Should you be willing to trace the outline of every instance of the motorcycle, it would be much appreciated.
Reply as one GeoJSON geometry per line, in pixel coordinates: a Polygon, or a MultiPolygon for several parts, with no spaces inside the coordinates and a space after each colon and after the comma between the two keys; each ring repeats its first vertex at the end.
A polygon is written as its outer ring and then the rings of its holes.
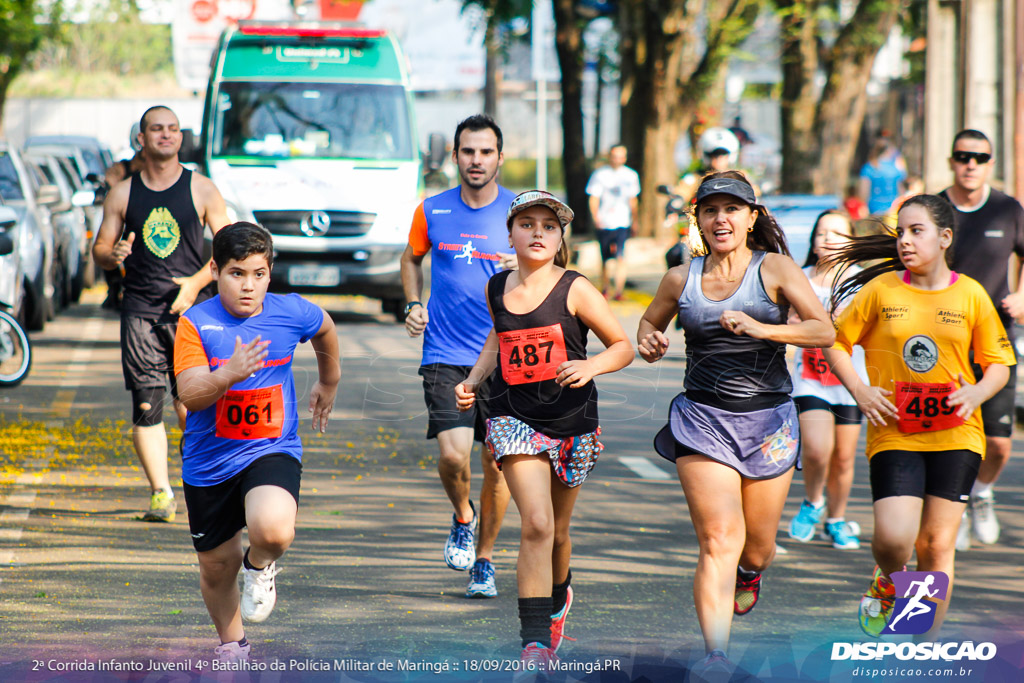
{"type": "MultiPolygon", "coordinates": [[[[7,386],[17,386],[27,375],[31,365],[32,356],[30,342],[24,329],[17,319],[10,313],[12,307],[8,302],[0,301],[0,387],[7,386]]],[[[0,256],[12,253],[14,248],[13,241],[9,235],[0,233],[0,256]]]]}
{"type": "Polygon", "coordinates": [[[665,253],[666,265],[670,268],[689,262],[691,255],[687,240],[689,229],[689,218],[686,211],[686,203],[683,197],[675,192],[668,185],[661,185],[656,188],[658,193],[669,197],[666,205],[663,224],[665,228],[674,228],[678,234],[679,240],[665,253]]]}

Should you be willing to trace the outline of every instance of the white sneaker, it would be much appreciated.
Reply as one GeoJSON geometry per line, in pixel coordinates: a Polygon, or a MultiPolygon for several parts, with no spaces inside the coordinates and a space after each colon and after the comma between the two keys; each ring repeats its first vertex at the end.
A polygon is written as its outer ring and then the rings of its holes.
{"type": "Polygon", "coordinates": [[[973,518],[973,531],[978,541],[984,544],[994,544],[998,541],[1000,534],[1000,526],[994,508],[994,497],[990,494],[986,496],[971,496],[970,504],[973,518]]]}
{"type": "Polygon", "coordinates": [[[240,646],[238,642],[229,642],[216,647],[214,651],[216,658],[221,662],[237,662],[248,661],[252,645],[248,643],[244,646],[240,646]]]}
{"type": "Polygon", "coordinates": [[[970,531],[971,527],[970,512],[970,507],[964,510],[958,530],[955,545],[956,550],[964,551],[970,549],[970,531]]]}
{"type": "Polygon", "coordinates": [[[241,616],[247,621],[256,623],[264,621],[270,614],[276,604],[276,594],[275,577],[281,571],[275,567],[277,562],[273,562],[262,570],[243,568],[244,587],[241,598],[241,616]]]}

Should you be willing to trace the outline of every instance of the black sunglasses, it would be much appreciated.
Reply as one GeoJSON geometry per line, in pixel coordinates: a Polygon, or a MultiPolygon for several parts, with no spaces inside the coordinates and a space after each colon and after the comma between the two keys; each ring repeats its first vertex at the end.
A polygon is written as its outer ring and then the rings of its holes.
{"type": "Polygon", "coordinates": [[[986,164],[991,160],[992,155],[988,153],[984,153],[965,151],[953,151],[951,155],[954,161],[961,164],[967,164],[973,159],[980,165],[986,164]]]}

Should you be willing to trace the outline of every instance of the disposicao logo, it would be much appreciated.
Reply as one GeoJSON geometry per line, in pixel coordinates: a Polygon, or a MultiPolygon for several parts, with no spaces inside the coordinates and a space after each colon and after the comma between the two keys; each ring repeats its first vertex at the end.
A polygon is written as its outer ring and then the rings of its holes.
{"type": "Polygon", "coordinates": [[[891,575],[897,597],[888,623],[882,634],[894,634],[917,635],[927,632],[933,625],[937,604],[933,600],[946,600],[949,586],[949,577],[943,572],[925,572],[899,571],[891,575]]]}

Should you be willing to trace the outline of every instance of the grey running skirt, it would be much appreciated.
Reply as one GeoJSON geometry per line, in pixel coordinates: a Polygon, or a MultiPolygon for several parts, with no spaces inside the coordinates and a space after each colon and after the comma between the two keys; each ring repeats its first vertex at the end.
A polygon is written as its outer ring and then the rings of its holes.
{"type": "Polygon", "coordinates": [[[731,412],[688,400],[683,392],[673,399],[669,409],[669,421],[654,438],[654,449],[664,458],[674,462],[683,455],[700,454],[737,470],[741,476],[751,479],[770,479],[781,475],[797,464],[799,449],[799,423],[797,409],[791,400],[774,407],[750,412],[731,412]]]}

